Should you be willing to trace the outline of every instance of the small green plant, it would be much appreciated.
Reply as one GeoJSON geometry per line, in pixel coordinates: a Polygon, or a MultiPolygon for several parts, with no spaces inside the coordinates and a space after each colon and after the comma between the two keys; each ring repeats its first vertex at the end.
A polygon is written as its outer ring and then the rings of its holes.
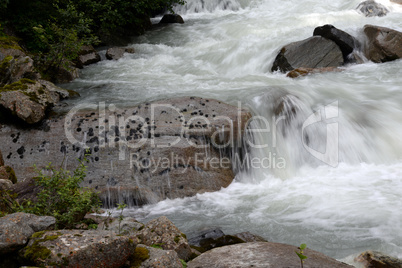
{"type": "Polygon", "coordinates": [[[180,259],[180,261],[182,265],[183,268],[187,268],[187,263],[182,259],[180,259]]]}
{"type": "Polygon", "coordinates": [[[121,222],[122,222],[124,218],[123,215],[123,211],[125,207],[126,209],[127,205],[124,203],[120,203],[122,204],[118,204],[118,210],[120,210],[120,214],[118,219],[119,223],[119,228],[118,226],[119,234],[120,236],[121,230],[121,222]]]}
{"type": "Polygon", "coordinates": [[[162,245],[164,244],[161,243],[155,243],[157,244],[152,244],[151,247],[159,249],[163,249],[162,245]]]}
{"type": "Polygon", "coordinates": [[[295,251],[295,252],[298,256],[300,258],[301,264],[301,268],[303,268],[303,264],[305,259],[307,259],[307,256],[304,255],[304,252],[303,252],[306,247],[307,247],[306,244],[301,244],[299,248],[298,246],[299,252],[295,251]]]}
{"type": "Polygon", "coordinates": [[[37,196],[37,201],[14,205],[14,211],[21,211],[38,215],[42,215],[55,216],[57,228],[71,228],[76,224],[81,222],[85,214],[100,206],[100,201],[97,195],[91,189],[81,188],[79,184],[83,181],[86,176],[86,167],[81,161],[80,164],[72,173],[67,170],[54,168],[50,163],[44,171],[38,171],[39,176],[35,178],[36,184],[42,189],[37,196]]]}

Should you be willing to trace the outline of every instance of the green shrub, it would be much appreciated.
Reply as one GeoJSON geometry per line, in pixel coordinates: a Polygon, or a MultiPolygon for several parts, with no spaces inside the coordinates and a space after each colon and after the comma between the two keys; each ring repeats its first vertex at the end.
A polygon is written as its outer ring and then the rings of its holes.
{"type": "Polygon", "coordinates": [[[86,167],[81,161],[80,165],[72,172],[62,169],[57,169],[49,164],[46,168],[46,173],[39,171],[39,176],[35,178],[37,184],[42,189],[38,195],[36,203],[29,203],[21,206],[16,210],[18,210],[39,215],[44,215],[55,216],[57,228],[71,228],[82,220],[86,213],[91,212],[94,208],[98,208],[100,204],[100,201],[97,195],[91,189],[81,188],[79,184],[83,181],[86,176],[86,167]]]}

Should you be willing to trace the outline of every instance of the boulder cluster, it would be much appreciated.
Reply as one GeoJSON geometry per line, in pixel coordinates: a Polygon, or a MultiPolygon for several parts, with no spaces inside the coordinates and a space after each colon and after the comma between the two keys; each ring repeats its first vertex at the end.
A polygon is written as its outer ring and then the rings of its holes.
{"type": "Polygon", "coordinates": [[[312,37],[301,41],[291,43],[283,47],[275,59],[271,71],[279,71],[284,73],[288,72],[287,76],[293,78],[311,73],[316,73],[334,71],[339,71],[339,67],[349,64],[363,63],[365,58],[373,62],[378,63],[386,62],[402,58],[402,33],[398,31],[383,27],[371,25],[365,25],[363,31],[367,42],[362,42],[344,31],[338,29],[332,25],[325,25],[315,28],[312,37]]]}

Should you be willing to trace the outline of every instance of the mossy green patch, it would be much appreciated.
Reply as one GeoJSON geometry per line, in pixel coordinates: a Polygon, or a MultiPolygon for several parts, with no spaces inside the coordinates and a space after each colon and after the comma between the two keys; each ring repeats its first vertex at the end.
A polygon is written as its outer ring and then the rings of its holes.
{"type": "Polygon", "coordinates": [[[35,84],[36,82],[32,80],[24,78],[18,81],[11,84],[0,87],[0,92],[9,91],[15,91],[19,90],[24,91],[28,89],[28,84],[35,84]]]}
{"type": "Polygon", "coordinates": [[[9,49],[15,49],[23,51],[22,50],[18,43],[19,39],[18,38],[6,35],[4,36],[0,36],[0,48],[9,49]]]}
{"type": "Polygon", "coordinates": [[[1,80],[5,78],[7,74],[7,70],[9,69],[11,65],[11,60],[12,62],[13,58],[12,56],[6,56],[0,63],[0,77],[2,77],[2,79],[1,80]]]}
{"type": "Polygon", "coordinates": [[[180,237],[178,234],[176,237],[175,235],[174,242],[177,243],[180,241],[180,237]]]}
{"type": "MultiPolygon", "coordinates": [[[[39,245],[39,243],[43,242],[57,239],[60,235],[48,235],[44,237],[44,238],[36,240],[31,246],[27,246],[25,249],[24,257],[29,260],[34,261],[39,259],[44,260],[48,258],[50,256],[51,252],[47,247],[39,245]]],[[[38,232],[34,234],[36,238],[40,237],[45,233],[43,232],[38,232]]]]}
{"type": "Polygon", "coordinates": [[[9,180],[12,181],[13,184],[17,183],[17,177],[16,177],[14,169],[9,166],[7,166],[5,167],[7,174],[8,172],[9,180]]]}
{"type": "Polygon", "coordinates": [[[37,238],[42,236],[45,232],[46,231],[40,231],[35,233],[30,237],[33,238],[37,238]]]}
{"type": "Polygon", "coordinates": [[[149,251],[148,249],[141,247],[137,247],[135,250],[133,255],[130,260],[131,266],[131,268],[137,268],[141,266],[141,263],[150,258],[149,251]]]}
{"type": "Polygon", "coordinates": [[[186,239],[187,239],[187,238],[186,234],[182,233],[181,232],[181,236],[186,239]]]}

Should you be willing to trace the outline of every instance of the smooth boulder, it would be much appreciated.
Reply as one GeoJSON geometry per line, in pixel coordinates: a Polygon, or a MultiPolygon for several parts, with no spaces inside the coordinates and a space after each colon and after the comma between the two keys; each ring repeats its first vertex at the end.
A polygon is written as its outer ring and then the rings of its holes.
{"type": "Polygon", "coordinates": [[[323,37],[315,36],[301,41],[291,43],[283,47],[273,63],[272,72],[276,71],[287,72],[300,67],[309,68],[336,67],[342,66],[344,63],[342,52],[336,43],[323,37]]]}
{"type": "Polygon", "coordinates": [[[371,25],[364,25],[364,32],[368,40],[368,45],[365,52],[366,57],[370,60],[377,63],[391,61],[402,58],[402,32],[397,31],[389,28],[371,25]]]}
{"type": "Polygon", "coordinates": [[[108,231],[82,230],[56,230],[37,233],[32,236],[27,246],[19,252],[20,256],[24,257],[39,266],[74,267],[120,267],[126,264],[129,258],[134,252],[136,244],[127,237],[119,236],[112,232],[108,231]]]}
{"type": "Polygon", "coordinates": [[[50,216],[39,216],[32,214],[19,212],[3,216],[5,217],[0,218],[0,255],[9,253],[19,249],[25,246],[28,242],[29,237],[35,233],[41,231],[46,230],[53,227],[56,222],[55,218],[50,216]]]}
{"type": "Polygon", "coordinates": [[[373,0],[368,0],[359,4],[356,9],[366,16],[367,17],[372,17],[376,16],[381,17],[386,15],[389,11],[386,7],[381,4],[378,3],[373,0]]]}
{"type": "MultiPolygon", "coordinates": [[[[298,251],[298,248],[294,246],[277,243],[263,242],[255,242],[251,243],[245,243],[216,248],[206,252],[189,262],[187,268],[208,268],[212,267],[217,268],[227,268],[231,267],[242,268],[251,267],[259,268],[295,267],[300,267],[300,260],[294,251],[298,251]]],[[[307,248],[303,251],[307,258],[304,263],[304,268],[319,267],[344,268],[352,267],[352,266],[345,264],[316,251],[311,250],[307,248]]]]}
{"type": "Polygon", "coordinates": [[[345,63],[351,63],[356,62],[356,59],[351,55],[354,50],[360,50],[361,46],[360,42],[355,38],[349,34],[343,31],[338,29],[332,25],[328,24],[322,26],[314,28],[313,36],[321,36],[328,39],[333,41],[338,45],[342,52],[345,63]]]}

